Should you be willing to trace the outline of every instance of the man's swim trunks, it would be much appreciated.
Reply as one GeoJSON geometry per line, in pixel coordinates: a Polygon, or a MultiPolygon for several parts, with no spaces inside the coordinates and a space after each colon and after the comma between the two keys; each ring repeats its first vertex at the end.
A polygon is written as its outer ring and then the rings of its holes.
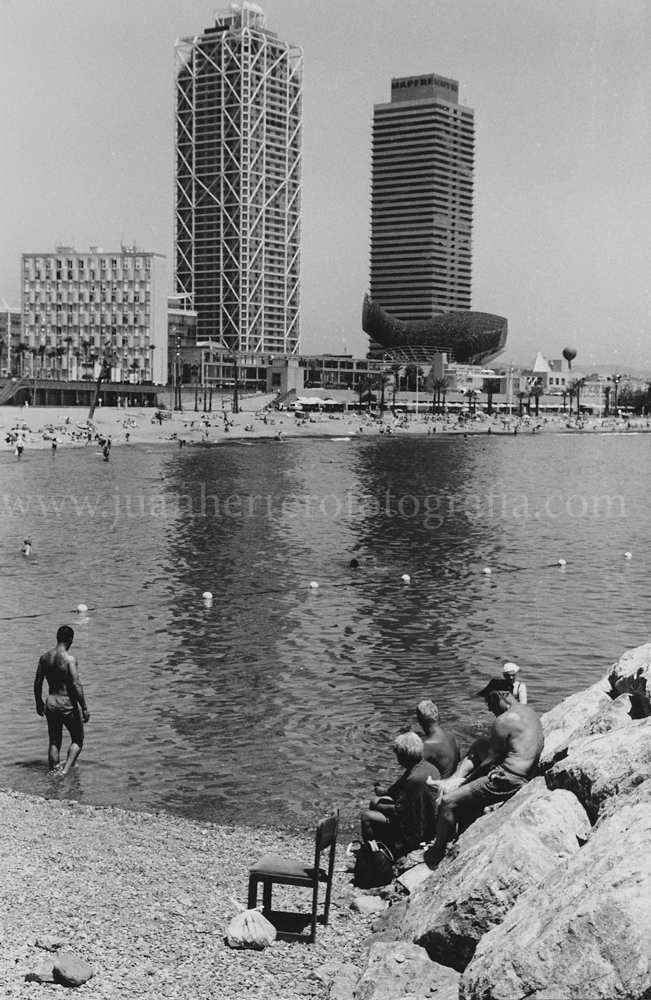
{"type": "Polygon", "coordinates": [[[481,807],[507,800],[528,783],[529,779],[515,774],[498,765],[492,768],[488,774],[470,782],[466,785],[472,792],[472,804],[481,807]]]}
{"type": "Polygon", "coordinates": [[[72,742],[83,745],[83,725],[78,708],[67,695],[48,695],[44,704],[44,709],[50,735],[50,740],[59,746],[62,735],[62,729],[64,725],[70,734],[72,742]]]}

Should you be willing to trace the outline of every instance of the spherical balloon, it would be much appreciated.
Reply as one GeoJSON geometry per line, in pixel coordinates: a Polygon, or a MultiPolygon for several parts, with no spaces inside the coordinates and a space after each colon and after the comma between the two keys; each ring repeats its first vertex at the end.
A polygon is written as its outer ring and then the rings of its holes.
{"type": "Polygon", "coordinates": [[[569,367],[571,371],[571,363],[576,358],[577,352],[575,348],[569,347],[565,347],[562,352],[563,356],[568,362],[569,367]]]}

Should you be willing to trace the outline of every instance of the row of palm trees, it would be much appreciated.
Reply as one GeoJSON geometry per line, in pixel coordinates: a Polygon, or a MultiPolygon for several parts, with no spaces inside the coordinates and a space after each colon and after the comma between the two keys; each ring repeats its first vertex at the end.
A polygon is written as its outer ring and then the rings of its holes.
{"type": "MultiPolygon", "coordinates": [[[[83,378],[92,378],[97,363],[101,357],[100,352],[94,348],[92,342],[84,340],[76,351],[71,350],[72,338],[67,338],[67,346],[48,347],[43,344],[32,346],[21,343],[12,351],[18,376],[43,377],[47,371],[53,372],[57,377],[62,378],[64,368],[63,359],[67,358],[66,370],[69,378],[72,367],[72,358],[76,361],[77,369],[81,369],[83,378]]],[[[2,367],[2,360],[7,350],[7,346],[3,338],[0,338],[0,367],[2,367]]],[[[140,373],[140,362],[135,358],[128,367],[135,374],[140,373]]],[[[117,364],[117,356],[111,353],[110,360],[112,365],[117,364]]],[[[109,357],[104,351],[104,357],[109,357]]]]}
{"type": "MultiPolygon", "coordinates": [[[[357,387],[361,407],[365,401],[370,408],[373,393],[380,392],[379,411],[384,411],[386,407],[385,400],[386,387],[392,381],[393,401],[391,409],[395,410],[396,394],[400,390],[401,376],[404,370],[401,365],[394,365],[388,370],[383,370],[361,381],[357,387]]],[[[485,378],[481,390],[469,389],[466,392],[469,413],[475,413],[480,394],[485,394],[487,398],[487,410],[489,414],[494,412],[493,399],[500,391],[502,381],[498,378],[485,378]]],[[[522,416],[525,409],[530,414],[533,400],[535,416],[539,416],[540,399],[546,393],[541,381],[537,381],[518,393],[519,415],[522,416]]],[[[445,413],[446,396],[450,389],[449,384],[445,378],[435,378],[428,382],[432,397],[432,413],[436,414],[445,413]]],[[[585,378],[576,378],[570,382],[562,393],[564,410],[568,396],[570,403],[569,411],[572,415],[573,400],[576,399],[576,415],[580,413],[580,395],[585,383],[585,378]]],[[[409,389],[409,376],[408,371],[403,378],[409,389]]],[[[423,372],[417,371],[418,382],[423,372]]],[[[608,413],[608,397],[605,404],[608,413]]]]}

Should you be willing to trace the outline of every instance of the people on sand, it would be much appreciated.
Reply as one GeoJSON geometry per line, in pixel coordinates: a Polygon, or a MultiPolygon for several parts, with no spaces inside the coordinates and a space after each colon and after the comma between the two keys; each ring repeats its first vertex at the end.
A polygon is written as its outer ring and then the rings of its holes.
{"type": "Polygon", "coordinates": [[[425,735],[423,739],[423,759],[433,764],[438,770],[443,780],[452,776],[460,761],[460,747],[455,734],[440,725],[440,713],[434,702],[430,700],[422,700],[416,707],[417,720],[425,735]]]}
{"type": "Polygon", "coordinates": [[[531,708],[518,702],[514,697],[507,680],[503,677],[491,680],[478,694],[485,699],[486,706],[496,717],[491,730],[489,750],[481,763],[465,773],[461,773],[461,765],[454,777],[444,780],[427,781],[439,794],[435,843],[425,852],[425,861],[431,866],[437,866],[445,855],[447,845],[454,835],[460,817],[469,812],[474,820],[487,806],[508,800],[534,776],[543,746],[543,731],[539,718],[531,708]]]}
{"type": "Polygon", "coordinates": [[[57,631],[57,645],[40,657],[34,683],[36,710],[39,716],[46,715],[49,743],[48,758],[50,770],[65,778],[81,753],[84,741],[84,725],[90,718],[76,660],[69,652],[74,636],[73,628],[63,624],[57,631]],[[59,758],[64,725],[68,731],[71,739],[65,764],[61,766],[59,758]],[[48,697],[43,701],[42,690],[44,679],[48,685],[48,697]]]}
{"type": "Polygon", "coordinates": [[[431,836],[435,823],[436,795],[428,784],[428,779],[440,780],[439,770],[428,761],[423,760],[423,746],[421,738],[413,731],[398,736],[394,742],[394,749],[398,764],[405,769],[401,777],[387,789],[375,783],[375,795],[370,799],[369,808],[361,813],[362,840],[378,840],[385,844],[398,859],[416,849],[431,836]]]}
{"type": "Polygon", "coordinates": [[[516,663],[512,662],[508,662],[504,664],[502,671],[505,678],[511,686],[511,690],[514,697],[522,704],[527,704],[527,691],[526,686],[523,682],[515,679],[520,669],[516,663]]]}

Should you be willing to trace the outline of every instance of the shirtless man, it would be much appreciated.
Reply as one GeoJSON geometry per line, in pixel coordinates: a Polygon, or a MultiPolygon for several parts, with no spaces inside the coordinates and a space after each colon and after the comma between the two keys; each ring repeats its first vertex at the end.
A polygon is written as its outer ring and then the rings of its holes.
{"type": "Polygon", "coordinates": [[[64,624],[58,629],[56,647],[41,656],[39,662],[34,683],[36,710],[39,716],[45,715],[48,724],[49,746],[48,756],[50,771],[55,771],[63,777],[68,774],[82,750],[84,738],[84,723],[88,722],[90,717],[86,704],[84,692],[78,673],[75,657],[68,653],[74,637],[73,628],[64,624]],[[59,759],[64,724],[70,735],[71,741],[65,764],[61,767],[59,759]],[[42,696],[43,679],[47,680],[49,693],[44,703],[42,696]]]}
{"type": "Polygon", "coordinates": [[[447,844],[454,834],[460,813],[468,810],[478,815],[489,805],[503,802],[510,798],[534,776],[544,741],[542,726],[537,715],[529,706],[520,704],[513,696],[508,680],[502,678],[491,680],[479,694],[485,701],[487,707],[496,717],[491,730],[488,753],[477,767],[465,757],[454,776],[445,780],[427,782],[439,790],[439,808],[435,844],[425,853],[425,860],[431,866],[438,865],[444,856],[447,844]]]}
{"type": "Polygon", "coordinates": [[[423,743],[423,759],[433,763],[440,773],[442,779],[452,777],[460,761],[460,749],[456,736],[451,731],[441,727],[439,711],[436,705],[430,700],[423,700],[416,706],[416,714],[418,722],[424,732],[423,743]]]}

